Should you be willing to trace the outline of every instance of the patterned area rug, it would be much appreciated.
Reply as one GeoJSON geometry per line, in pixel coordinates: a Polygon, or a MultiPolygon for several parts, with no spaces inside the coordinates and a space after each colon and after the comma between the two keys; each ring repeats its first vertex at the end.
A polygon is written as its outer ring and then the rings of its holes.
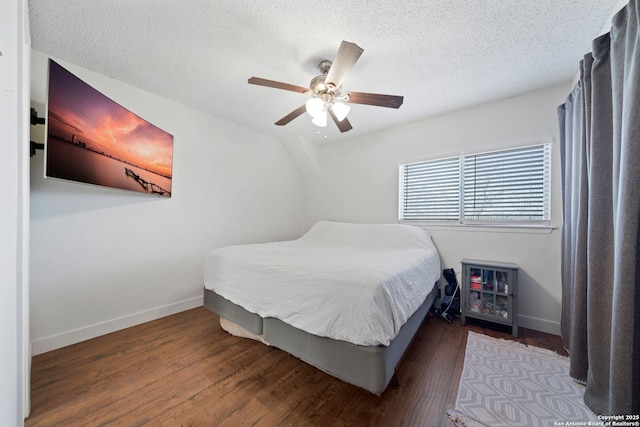
{"type": "Polygon", "coordinates": [[[599,420],[583,403],[583,387],[576,383],[569,375],[569,359],[548,350],[524,345],[516,342],[498,339],[475,333],[469,332],[463,371],[459,387],[455,410],[449,411],[449,416],[454,425],[467,427],[486,426],[496,427],[501,426],[545,426],[572,425],[568,422],[584,422],[586,426],[589,421],[600,424],[599,420]]]}

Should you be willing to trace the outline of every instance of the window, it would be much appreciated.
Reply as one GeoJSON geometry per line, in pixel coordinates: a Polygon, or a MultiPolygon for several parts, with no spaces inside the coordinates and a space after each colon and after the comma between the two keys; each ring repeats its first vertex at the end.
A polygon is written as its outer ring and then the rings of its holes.
{"type": "Polygon", "coordinates": [[[513,149],[471,154],[440,159],[404,164],[400,166],[400,199],[399,214],[400,220],[412,220],[442,223],[469,224],[501,224],[524,223],[548,224],[550,217],[550,144],[537,145],[513,149]]]}

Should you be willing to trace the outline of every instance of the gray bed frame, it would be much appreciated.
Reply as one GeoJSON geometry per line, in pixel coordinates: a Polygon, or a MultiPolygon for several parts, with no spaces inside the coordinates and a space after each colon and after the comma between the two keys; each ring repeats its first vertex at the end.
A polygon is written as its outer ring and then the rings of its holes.
{"type": "Polygon", "coordinates": [[[276,318],[263,318],[233,303],[210,290],[204,288],[204,306],[220,316],[237,324],[254,334],[261,335],[266,342],[291,354],[325,372],[346,382],[357,386],[379,395],[386,389],[394,376],[397,367],[438,295],[439,289],[437,284],[426,297],[425,301],[401,328],[397,335],[388,346],[363,346],[310,334],[292,326],[276,318]]]}

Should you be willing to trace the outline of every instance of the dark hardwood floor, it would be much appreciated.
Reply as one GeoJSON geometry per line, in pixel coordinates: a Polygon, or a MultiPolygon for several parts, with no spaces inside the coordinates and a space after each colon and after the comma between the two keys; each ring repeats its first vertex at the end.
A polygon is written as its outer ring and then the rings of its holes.
{"type": "MultiPolygon", "coordinates": [[[[247,426],[449,426],[446,410],[454,407],[463,364],[468,330],[509,339],[509,334],[480,326],[461,326],[458,318],[451,325],[436,317],[427,318],[397,371],[398,386],[391,385],[380,397],[342,382],[279,350],[248,339],[232,337],[220,328],[218,316],[200,307],[34,357],[32,363],[31,414],[25,426],[247,426]]],[[[519,342],[550,349],[565,355],[559,337],[521,328],[519,342]]]]}

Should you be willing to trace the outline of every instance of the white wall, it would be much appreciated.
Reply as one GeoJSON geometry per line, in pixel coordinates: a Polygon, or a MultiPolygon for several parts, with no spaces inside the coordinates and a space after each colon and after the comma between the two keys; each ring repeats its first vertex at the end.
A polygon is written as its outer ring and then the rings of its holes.
{"type": "MultiPolygon", "coordinates": [[[[17,307],[19,284],[17,267],[18,263],[17,253],[20,198],[18,194],[19,186],[18,154],[17,147],[19,140],[17,130],[17,98],[16,94],[17,82],[15,72],[10,74],[10,68],[4,61],[1,66],[0,71],[1,92],[0,97],[0,127],[5,143],[0,144],[0,180],[3,184],[3,201],[0,205],[0,274],[2,278],[0,289],[0,341],[2,345],[0,356],[0,425],[14,425],[17,419],[18,379],[15,373],[18,362],[19,339],[18,334],[18,311],[17,307]]],[[[15,60],[15,52],[12,52],[12,60],[15,60]]],[[[7,24],[3,14],[2,23],[7,24]]],[[[3,56],[7,55],[7,51],[3,49],[3,56]]]]}
{"type": "MultiPolygon", "coordinates": [[[[174,161],[172,195],[170,199],[43,178],[43,152],[39,151],[31,161],[31,280],[32,340],[36,354],[202,304],[202,264],[206,251],[227,244],[295,238],[304,231],[303,182],[281,143],[268,137],[56,59],[61,65],[115,101],[174,136],[174,161]]],[[[46,93],[47,57],[40,52],[32,51],[32,104],[43,116],[46,93]]]]}
{"type": "MultiPolygon", "coordinates": [[[[424,120],[365,136],[320,146],[315,160],[319,171],[318,178],[307,178],[307,206],[312,220],[325,219],[360,222],[397,223],[398,199],[398,166],[402,163],[466,152],[514,146],[531,143],[553,141],[552,158],[552,225],[561,227],[561,184],[556,107],[563,102],[570,89],[569,84],[424,120]]],[[[462,258],[515,262],[520,266],[519,309],[521,326],[558,334],[561,306],[560,271],[560,229],[539,233],[524,231],[453,227],[427,227],[441,253],[443,268],[452,267],[459,273],[462,258]]]]}
{"type": "Polygon", "coordinates": [[[26,3],[19,0],[11,0],[0,3],[0,132],[2,139],[0,146],[0,181],[2,185],[2,202],[0,206],[0,426],[21,426],[28,411],[29,374],[28,331],[28,296],[24,293],[28,288],[28,258],[25,254],[25,239],[28,234],[28,198],[28,165],[26,161],[28,149],[28,127],[25,121],[28,116],[28,82],[22,78],[28,71],[28,31],[26,27],[26,3]]]}

